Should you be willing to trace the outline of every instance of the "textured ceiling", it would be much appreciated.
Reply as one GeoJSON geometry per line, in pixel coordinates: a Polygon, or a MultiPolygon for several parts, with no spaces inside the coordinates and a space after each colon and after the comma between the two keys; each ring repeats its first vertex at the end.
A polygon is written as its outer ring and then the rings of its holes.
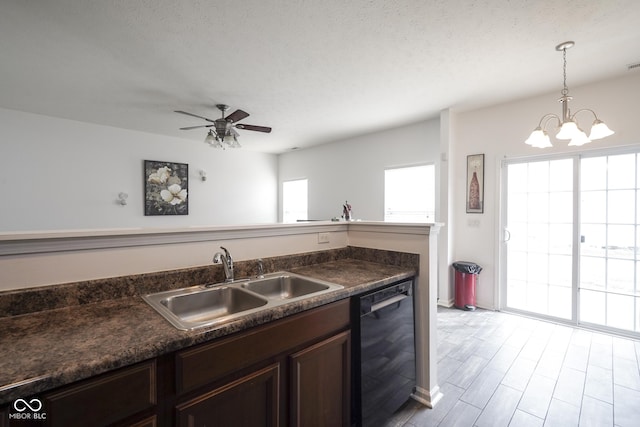
{"type": "Polygon", "coordinates": [[[184,110],[216,119],[220,115],[213,105],[223,102],[252,113],[243,123],[274,127],[270,135],[240,130],[240,141],[247,150],[275,152],[327,142],[430,118],[447,108],[466,110],[561,88],[562,55],[553,49],[560,42],[573,39],[577,45],[568,52],[569,87],[628,73],[626,65],[640,62],[640,0],[531,1],[375,0],[179,0],[1,0],[0,5],[0,107],[184,138],[201,143],[206,130],[178,131],[179,127],[201,124],[198,119],[176,114],[172,110],[184,110]]]}

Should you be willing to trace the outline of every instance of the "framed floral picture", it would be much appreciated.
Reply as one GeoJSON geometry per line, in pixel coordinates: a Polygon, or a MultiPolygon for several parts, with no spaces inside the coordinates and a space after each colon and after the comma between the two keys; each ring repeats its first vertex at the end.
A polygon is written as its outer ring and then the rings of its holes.
{"type": "Polygon", "coordinates": [[[483,213],[484,209],[484,154],[468,155],[467,158],[467,189],[466,212],[469,213],[483,213]]]}
{"type": "Polygon", "coordinates": [[[144,160],[144,175],[145,203],[144,212],[145,216],[172,215],[188,215],[188,164],[147,160],[144,160]]]}

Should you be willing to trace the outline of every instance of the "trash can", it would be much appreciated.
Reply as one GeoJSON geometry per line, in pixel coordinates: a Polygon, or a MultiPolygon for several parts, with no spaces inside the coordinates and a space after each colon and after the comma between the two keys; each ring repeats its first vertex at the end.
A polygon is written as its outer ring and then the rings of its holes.
{"type": "Polygon", "coordinates": [[[454,304],[456,308],[467,310],[476,310],[476,282],[478,274],[482,271],[482,267],[475,263],[463,261],[453,262],[453,266],[455,270],[455,297],[454,304]]]}

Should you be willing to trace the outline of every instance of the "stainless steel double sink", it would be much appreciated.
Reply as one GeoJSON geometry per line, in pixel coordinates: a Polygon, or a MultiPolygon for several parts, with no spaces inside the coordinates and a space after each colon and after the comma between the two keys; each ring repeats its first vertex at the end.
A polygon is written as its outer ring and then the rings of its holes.
{"type": "Polygon", "coordinates": [[[179,330],[190,330],[202,327],[220,325],[245,316],[292,302],[298,301],[342,289],[344,286],[288,272],[279,272],[266,275],[262,278],[240,280],[229,283],[222,283],[209,286],[196,286],[146,295],[142,298],[179,330]]]}

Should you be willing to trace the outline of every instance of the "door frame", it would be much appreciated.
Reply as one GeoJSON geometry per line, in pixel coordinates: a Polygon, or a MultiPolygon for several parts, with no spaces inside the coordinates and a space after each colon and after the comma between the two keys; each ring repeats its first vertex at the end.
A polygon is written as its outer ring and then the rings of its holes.
{"type": "Polygon", "coordinates": [[[511,312],[567,325],[638,339],[640,333],[590,323],[580,322],[579,315],[579,298],[578,289],[580,281],[580,198],[581,194],[580,181],[580,162],[582,158],[605,156],[610,156],[635,153],[640,157],[640,149],[638,145],[622,147],[608,147],[570,152],[563,152],[525,156],[503,157],[497,163],[497,170],[499,195],[497,203],[497,219],[496,236],[497,242],[496,246],[498,269],[495,297],[495,305],[498,311],[511,312]],[[508,181],[507,166],[510,164],[563,159],[573,158],[573,202],[574,206],[573,219],[572,280],[572,315],[570,320],[506,307],[507,277],[507,248],[505,243],[508,239],[507,216],[507,197],[508,181]]]}

